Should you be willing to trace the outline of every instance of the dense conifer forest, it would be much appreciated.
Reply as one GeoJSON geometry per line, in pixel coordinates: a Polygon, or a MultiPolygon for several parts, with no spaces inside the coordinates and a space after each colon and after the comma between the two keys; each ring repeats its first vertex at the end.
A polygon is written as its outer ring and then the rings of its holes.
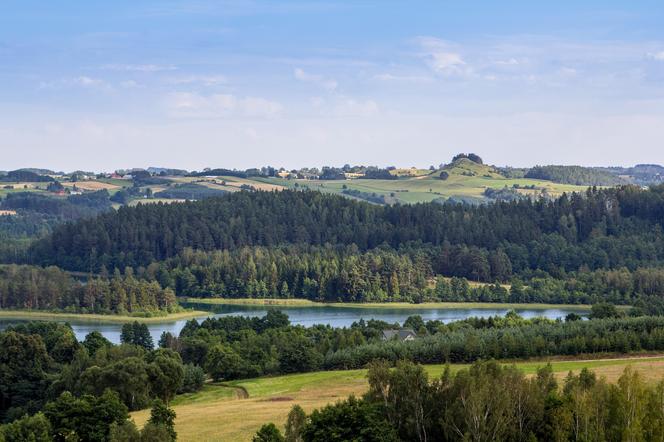
{"type": "Polygon", "coordinates": [[[27,258],[34,263],[102,275],[127,270],[141,278],[171,289],[178,295],[236,297],[299,297],[322,301],[419,301],[423,300],[517,302],[590,303],[602,300],[633,304],[646,297],[661,297],[664,275],[660,268],[664,258],[664,185],[644,190],[633,185],[562,196],[555,200],[522,200],[479,206],[431,203],[402,206],[377,206],[311,191],[241,192],[195,202],[128,207],[54,227],[53,232],[31,246],[27,258]],[[459,278],[490,284],[472,288],[447,278],[459,278]],[[511,283],[511,288],[507,288],[493,283],[511,283]]]}

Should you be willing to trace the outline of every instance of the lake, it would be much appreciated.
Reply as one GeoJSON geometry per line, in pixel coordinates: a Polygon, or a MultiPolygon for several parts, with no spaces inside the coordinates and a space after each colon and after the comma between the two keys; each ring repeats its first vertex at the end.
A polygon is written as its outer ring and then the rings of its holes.
{"type": "MultiPolygon", "coordinates": [[[[377,319],[392,323],[402,323],[410,315],[420,315],[425,320],[440,320],[446,323],[472,317],[486,317],[506,314],[510,309],[502,307],[497,303],[495,307],[481,308],[434,308],[430,307],[416,308],[367,307],[303,306],[276,306],[220,304],[216,305],[197,303],[182,303],[186,307],[210,312],[196,319],[202,320],[209,316],[218,317],[233,315],[254,316],[264,316],[268,309],[277,309],[289,315],[291,323],[306,326],[317,324],[326,324],[335,327],[347,327],[361,319],[377,319]]],[[[98,331],[113,343],[119,343],[122,324],[82,320],[68,320],[79,340],[92,331],[98,331]]],[[[527,308],[515,309],[517,313],[526,318],[540,316],[552,319],[563,318],[570,312],[582,313],[577,309],[560,307],[543,309],[527,308]]],[[[147,324],[151,334],[156,343],[164,331],[177,335],[188,320],[181,319],[147,324]]],[[[26,321],[18,318],[4,319],[0,318],[0,331],[8,326],[26,321]]]]}

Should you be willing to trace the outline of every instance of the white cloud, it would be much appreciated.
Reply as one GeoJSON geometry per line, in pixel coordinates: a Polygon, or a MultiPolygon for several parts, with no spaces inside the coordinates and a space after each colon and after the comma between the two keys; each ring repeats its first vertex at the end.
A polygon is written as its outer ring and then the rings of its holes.
{"type": "Polygon", "coordinates": [[[294,77],[300,81],[309,83],[314,84],[325,89],[329,91],[333,91],[337,89],[338,84],[336,80],[330,78],[326,78],[320,75],[311,74],[306,72],[300,68],[296,68],[294,71],[294,77]]]}
{"type": "Polygon", "coordinates": [[[108,64],[101,67],[105,70],[119,71],[132,72],[144,72],[148,73],[153,72],[168,71],[172,71],[177,69],[177,67],[172,65],[139,64],[108,64]]]}
{"type": "Polygon", "coordinates": [[[423,51],[422,55],[431,69],[440,74],[450,76],[466,76],[472,74],[472,70],[467,64],[459,52],[454,49],[452,44],[440,39],[432,37],[420,37],[417,40],[423,51]]]}
{"type": "Polygon", "coordinates": [[[269,118],[277,116],[283,111],[283,106],[278,102],[259,97],[237,97],[231,94],[220,94],[204,95],[186,92],[177,92],[169,95],[166,100],[166,105],[170,115],[174,117],[191,118],[215,118],[248,117],[269,118]]]}

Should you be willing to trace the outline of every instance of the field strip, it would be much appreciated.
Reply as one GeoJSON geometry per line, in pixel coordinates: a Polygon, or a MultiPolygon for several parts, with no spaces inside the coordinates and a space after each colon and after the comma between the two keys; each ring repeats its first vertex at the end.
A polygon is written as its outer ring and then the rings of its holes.
{"type": "MultiPolygon", "coordinates": [[[[315,409],[346,398],[349,394],[360,395],[367,391],[366,370],[346,370],[297,374],[233,381],[221,384],[207,384],[202,392],[178,396],[171,404],[177,414],[176,427],[179,441],[250,441],[257,430],[264,423],[273,422],[282,428],[288,413],[293,405],[298,404],[308,413],[315,409]],[[238,387],[244,387],[250,397],[241,399],[237,392],[238,387]]],[[[606,377],[609,382],[615,382],[627,365],[634,367],[649,381],[664,379],[664,354],[617,357],[608,357],[604,359],[561,360],[549,360],[560,384],[569,371],[578,371],[585,367],[591,369],[600,377],[606,377]]],[[[514,363],[527,375],[531,375],[548,362],[543,360],[514,363]]],[[[140,428],[149,417],[149,409],[132,413],[132,417],[140,428]]],[[[430,378],[440,377],[446,365],[425,365],[430,378]]],[[[453,372],[469,366],[468,364],[454,364],[449,366],[453,372]]]]}

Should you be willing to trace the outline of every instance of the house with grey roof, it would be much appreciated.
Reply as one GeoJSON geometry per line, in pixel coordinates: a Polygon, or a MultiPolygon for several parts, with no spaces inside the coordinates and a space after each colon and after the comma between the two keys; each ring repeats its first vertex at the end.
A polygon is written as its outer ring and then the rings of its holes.
{"type": "Polygon", "coordinates": [[[417,337],[416,333],[411,329],[405,328],[400,329],[395,329],[383,330],[383,334],[382,338],[384,341],[388,341],[394,339],[401,341],[411,341],[416,339],[417,337]]]}

